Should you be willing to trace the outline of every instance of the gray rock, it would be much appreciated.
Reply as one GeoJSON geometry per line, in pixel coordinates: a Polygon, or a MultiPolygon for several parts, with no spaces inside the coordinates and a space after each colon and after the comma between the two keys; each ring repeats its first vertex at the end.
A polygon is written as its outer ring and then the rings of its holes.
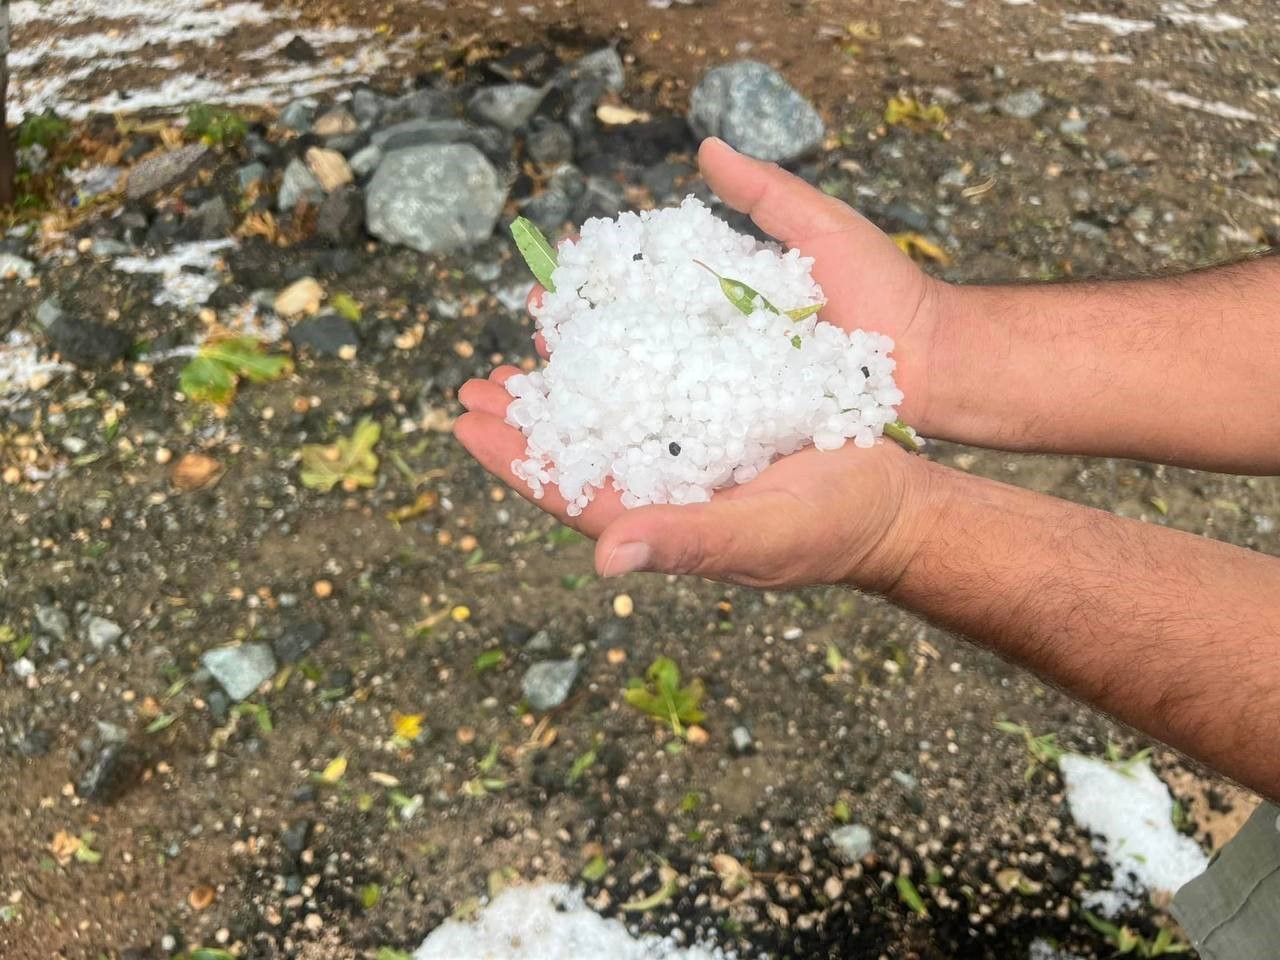
{"type": "Polygon", "coordinates": [[[544,231],[556,230],[573,217],[575,207],[586,191],[586,179],[577,168],[567,164],[562,166],[552,175],[544,192],[524,204],[521,212],[544,231]]]}
{"type": "Polygon", "coordinates": [[[100,653],[116,643],[124,633],[123,629],[114,622],[98,616],[90,616],[83,626],[86,642],[100,653]]]}
{"type": "Polygon", "coordinates": [[[533,115],[544,98],[546,91],[523,84],[513,83],[482,88],[473,95],[467,106],[468,114],[476,121],[492,125],[508,131],[515,131],[524,125],[533,115]]]}
{"type": "Polygon", "coordinates": [[[522,680],[522,690],[526,701],[533,710],[543,712],[556,708],[564,702],[580,672],[580,666],[576,660],[558,660],[534,664],[526,672],[522,680]]]}
{"type": "Polygon", "coordinates": [[[627,206],[625,191],[622,184],[610,177],[587,177],[585,187],[574,208],[572,219],[578,224],[593,217],[613,217],[627,206]]]}
{"type": "Polygon", "coordinates": [[[35,313],[35,318],[40,327],[49,328],[64,316],[64,312],[56,298],[50,297],[42,301],[37,307],[35,313]]]}
{"type": "Polygon", "coordinates": [[[356,186],[348,184],[340,187],[327,197],[318,210],[315,228],[316,237],[333,246],[346,247],[352,246],[359,242],[364,234],[365,205],[363,192],[356,186]]]}
{"type": "Polygon", "coordinates": [[[1064,136],[1073,137],[1081,136],[1087,132],[1089,125],[1089,121],[1083,118],[1068,118],[1061,121],[1058,128],[1060,133],[1064,136]]]}
{"type": "Polygon", "coordinates": [[[300,855],[307,847],[313,824],[308,818],[292,822],[281,834],[281,841],[286,851],[296,857],[300,855]]]}
{"type": "Polygon", "coordinates": [[[125,744],[113,742],[108,744],[98,751],[76,783],[76,793],[81,798],[107,804],[116,799],[136,780],[140,767],[138,755],[125,744]]]}
{"type": "Polygon", "coordinates": [[[1046,105],[1046,101],[1040,91],[1034,88],[1026,88],[1012,92],[995,103],[998,111],[1007,116],[1017,119],[1030,120],[1043,111],[1046,105]]]}
{"type": "Polygon", "coordinates": [[[46,729],[36,727],[30,730],[19,740],[17,746],[20,753],[24,756],[30,758],[36,758],[47,755],[52,746],[53,740],[52,736],[46,729]]]}
{"type": "Polygon", "coordinates": [[[236,223],[232,213],[225,200],[219,195],[199,205],[191,215],[194,238],[198,240],[215,240],[224,238],[234,230],[236,223]]]}
{"type": "Polygon", "coordinates": [[[381,162],[383,157],[383,150],[374,144],[370,144],[359,151],[350,158],[349,165],[356,177],[363,177],[373,172],[381,162]]]}
{"type": "Polygon", "coordinates": [[[319,59],[319,54],[311,44],[301,35],[296,35],[279,51],[286,59],[299,63],[311,63],[319,59]]]}
{"type": "Polygon", "coordinates": [[[293,209],[304,200],[311,204],[317,204],[324,199],[325,193],[321,185],[302,160],[295,158],[286,168],[277,197],[277,205],[280,211],[288,211],[293,209]]]}
{"type": "Polygon", "coordinates": [[[133,253],[134,248],[127,243],[115,239],[98,237],[93,240],[91,251],[94,256],[108,258],[123,256],[133,253]]]}
{"type": "Polygon", "coordinates": [[[130,171],[126,187],[126,194],[129,200],[138,200],[168,188],[189,177],[210,154],[209,147],[203,144],[191,144],[166,153],[143,160],[130,171]]]}
{"type": "Polygon", "coordinates": [[[12,276],[25,280],[33,277],[35,267],[33,262],[24,258],[11,253],[0,253],[0,278],[12,276]]]}
{"type": "Polygon", "coordinates": [[[574,144],[572,135],[568,128],[560,123],[548,123],[529,133],[526,139],[526,150],[530,159],[541,166],[551,168],[570,162],[573,158],[574,144]]]}
{"type": "Polygon", "coordinates": [[[526,652],[539,654],[550,652],[553,648],[553,644],[548,630],[540,630],[529,637],[525,644],[525,648],[526,652]]]}
{"type": "Polygon", "coordinates": [[[371,137],[372,144],[386,153],[405,148],[434,144],[459,143],[470,143],[483,151],[492,158],[506,157],[510,150],[509,136],[493,128],[479,127],[461,120],[433,120],[420,118],[403,122],[376,132],[371,137]]]}
{"type": "Polygon", "coordinates": [[[1093,242],[1100,243],[1106,242],[1108,238],[1108,231],[1099,225],[1086,220],[1074,220],[1069,227],[1070,232],[1093,242]]]}
{"type": "Polygon", "coordinates": [[[594,108],[596,103],[608,92],[621,92],[625,84],[625,70],[620,56],[614,48],[608,47],[592,53],[562,68],[552,80],[552,86],[557,86],[566,91],[569,100],[565,115],[571,128],[581,134],[591,131],[595,124],[594,108]]]}
{"type": "Polygon", "coordinates": [[[311,98],[303,98],[290,103],[281,112],[277,121],[280,126],[298,133],[304,133],[310,129],[314,120],[318,105],[317,101],[311,98]]]}
{"type": "Polygon", "coordinates": [[[393,151],[382,161],[369,186],[366,199],[368,231],[384,241],[406,245],[421,252],[445,251],[474,244],[489,237],[505,202],[507,188],[486,158],[475,147],[464,144],[429,145],[393,151]]]}
{"type": "Polygon", "coordinates": [[[275,674],[277,667],[276,659],[270,647],[261,643],[251,643],[235,646],[222,647],[206,651],[201,658],[202,664],[233,700],[240,701],[252,695],[259,686],[275,674]]]}
{"type": "Polygon", "coordinates": [[[298,349],[305,349],[318,356],[337,356],[345,348],[357,347],[359,342],[355,328],[348,320],[335,314],[325,314],[301,321],[292,327],[285,336],[298,349]]]}
{"type": "Polygon", "coordinates": [[[452,92],[439,90],[423,89],[405,95],[387,107],[385,111],[387,118],[398,119],[413,117],[440,119],[456,117],[458,113],[458,100],[452,92]]]}
{"type": "Polygon", "coordinates": [[[767,65],[753,61],[739,61],[709,70],[691,94],[690,123],[698,137],[718,136],[739,151],[760,159],[782,163],[793,161],[817,150],[825,137],[825,125],[815,108],[779,74],[767,65]]]}
{"type": "Polygon", "coordinates": [[[241,191],[247,191],[255,185],[265,182],[267,174],[266,166],[262,162],[254,161],[238,169],[238,180],[241,191]]]}
{"type": "Polygon", "coordinates": [[[323,624],[317,621],[306,621],[289,626],[273,644],[273,649],[276,656],[283,663],[296,663],[323,640],[326,632],[323,624]]]}
{"type": "Polygon", "coordinates": [[[25,680],[34,675],[36,671],[35,664],[28,658],[24,656],[12,662],[7,669],[17,680],[25,680]]]}
{"type": "Polygon", "coordinates": [[[83,368],[104,368],[110,366],[127,354],[132,344],[131,338],[123,331],[80,317],[64,313],[46,329],[47,339],[55,351],[66,361],[83,368]]]}
{"type": "Polygon", "coordinates": [[[34,612],[36,627],[40,633],[58,642],[65,641],[71,626],[70,618],[63,610],[55,605],[37,605],[34,612]]]}
{"type": "Polygon", "coordinates": [[[747,727],[739,725],[733,728],[731,732],[731,748],[733,753],[740,756],[749,754],[754,752],[755,745],[750,731],[747,727]]]}
{"type": "Polygon", "coordinates": [[[868,855],[873,849],[873,836],[868,828],[860,824],[849,824],[831,831],[829,838],[838,856],[848,864],[855,864],[868,855]]]}
{"type": "Polygon", "coordinates": [[[362,87],[353,92],[350,104],[351,113],[362,127],[367,128],[377,123],[381,117],[385,108],[384,98],[371,89],[362,87]]]}

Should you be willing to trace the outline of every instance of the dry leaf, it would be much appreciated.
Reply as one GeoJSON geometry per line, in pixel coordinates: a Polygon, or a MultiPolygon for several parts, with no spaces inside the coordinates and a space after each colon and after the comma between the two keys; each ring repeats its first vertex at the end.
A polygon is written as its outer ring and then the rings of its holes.
{"type": "Polygon", "coordinates": [[[206,885],[201,885],[192,889],[187,896],[187,901],[190,907],[196,911],[203,911],[213,904],[216,896],[216,892],[212,886],[206,885]]]}
{"type": "Polygon", "coordinates": [[[648,122],[651,118],[649,113],[638,111],[624,105],[617,105],[602,103],[597,107],[596,114],[598,120],[607,125],[624,125],[639,122],[648,122]]]}
{"type": "Polygon", "coordinates": [[[275,311],[281,318],[290,319],[303,315],[313,315],[318,311],[325,294],[323,289],[314,278],[307,277],[297,281],[282,291],[276,298],[273,305],[275,311]]]}
{"type": "Polygon", "coordinates": [[[72,836],[65,831],[59,831],[54,837],[49,848],[59,864],[64,866],[70,863],[80,848],[81,842],[78,837],[72,836]]]}
{"type": "Polygon", "coordinates": [[[902,251],[917,260],[922,259],[932,260],[945,267],[951,265],[953,259],[941,247],[916,232],[903,232],[894,235],[892,239],[902,251]]]}
{"type": "Polygon", "coordinates": [[[182,492],[191,492],[215,485],[221,478],[225,471],[224,465],[214,458],[198,453],[188,453],[181,457],[171,470],[171,482],[174,488],[182,492]]]}

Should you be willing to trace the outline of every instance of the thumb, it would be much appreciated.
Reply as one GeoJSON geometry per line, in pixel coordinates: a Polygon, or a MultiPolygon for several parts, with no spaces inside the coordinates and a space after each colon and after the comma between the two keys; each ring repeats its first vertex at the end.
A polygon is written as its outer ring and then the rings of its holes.
{"type": "Polygon", "coordinates": [[[852,231],[866,231],[868,236],[880,233],[872,224],[843,202],[817,189],[799,177],[774,164],[758,160],[738,152],[722,140],[711,138],[702,142],[698,154],[699,165],[708,185],[730,207],[750,216],[759,228],[784,244],[803,247],[803,240],[852,231]]]}
{"type": "Polygon", "coordinates": [[[779,545],[766,518],[771,512],[754,497],[751,502],[722,497],[702,504],[646,506],[630,510],[612,522],[602,533],[596,546],[596,567],[601,576],[612,577],[640,571],[698,575],[712,579],[757,583],[756,571],[772,569],[775,574],[784,572],[771,560],[779,545]]]}

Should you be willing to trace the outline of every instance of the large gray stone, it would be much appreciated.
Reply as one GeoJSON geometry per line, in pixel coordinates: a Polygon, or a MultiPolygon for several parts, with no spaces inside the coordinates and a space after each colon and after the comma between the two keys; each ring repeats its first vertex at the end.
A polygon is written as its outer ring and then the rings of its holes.
{"type": "Polygon", "coordinates": [[[1011,93],[1000,99],[996,104],[997,109],[1005,115],[1017,119],[1032,119],[1044,110],[1046,103],[1044,96],[1036,88],[1026,88],[1011,93]]]}
{"type": "Polygon", "coordinates": [[[825,125],[814,107],[779,74],[767,65],[753,61],[738,61],[708,71],[691,95],[690,124],[699,137],[719,136],[737,150],[759,159],[783,163],[798,159],[819,149],[825,135],[825,125]]]}
{"type": "Polygon", "coordinates": [[[201,659],[202,664],[233,700],[240,701],[252,695],[259,686],[275,674],[278,665],[270,646],[262,643],[250,643],[236,646],[220,647],[205,652],[201,659]]]}
{"type": "Polygon", "coordinates": [[[209,147],[203,144],[193,144],[141,161],[129,174],[126,189],[128,199],[137,200],[168,188],[190,176],[209,154],[209,147]]]}
{"type": "Polygon", "coordinates": [[[515,131],[524,125],[536,111],[545,94],[544,90],[523,84],[514,83],[483,88],[475,93],[468,104],[468,113],[476,121],[489,124],[508,131],[515,131]]]}
{"type": "Polygon", "coordinates": [[[483,154],[469,144],[423,145],[389,152],[369,184],[366,201],[368,230],[386,242],[402,244],[422,252],[445,251],[478,243],[490,236],[506,198],[507,188],[483,154]]]}
{"type": "Polygon", "coordinates": [[[567,697],[580,672],[580,666],[576,660],[543,661],[533,665],[526,672],[522,680],[522,690],[526,701],[533,710],[541,712],[553,709],[561,705],[567,697]]]}

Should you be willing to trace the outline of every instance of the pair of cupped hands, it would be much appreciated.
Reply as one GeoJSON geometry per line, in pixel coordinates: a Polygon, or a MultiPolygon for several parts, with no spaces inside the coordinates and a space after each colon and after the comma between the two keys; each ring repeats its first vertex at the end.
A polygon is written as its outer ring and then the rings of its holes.
{"type": "MultiPolygon", "coordinates": [[[[638,571],[686,574],[759,587],[786,587],[843,582],[871,590],[887,590],[902,574],[912,555],[913,526],[928,509],[931,466],[887,440],[868,450],[849,444],[832,453],[806,448],[776,461],[751,482],[718,490],[708,503],[624,508],[616,491],[606,485],[579,516],[571,517],[553,484],[535,504],[597,542],[595,560],[599,574],[614,577],[638,571]]],[[[697,159],[706,182],[727,205],[750,216],[762,231],[814,260],[813,274],[827,298],[819,319],[850,330],[860,326],[895,339],[896,381],[905,396],[899,415],[907,423],[923,427],[929,396],[929,356],[947,286],[925,274],[892,240],[854,210],[778,167],[743,156],[714,138],[702,143],[697,159]]],[[[456,423],[455,436],[487,470],[527,497],[528,487],[512,475],[511,463],[524,457],[525,437],[504,419],[510,397],[503,383],[520,370],[506,365],[463,385],[458,397],[467,411],[456,423]]]]}

